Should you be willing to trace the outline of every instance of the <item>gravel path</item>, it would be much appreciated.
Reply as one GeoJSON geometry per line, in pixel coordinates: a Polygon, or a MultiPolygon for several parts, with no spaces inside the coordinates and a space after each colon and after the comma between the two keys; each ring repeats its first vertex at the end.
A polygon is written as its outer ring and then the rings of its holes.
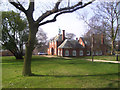
{"type": "MultiPolygon", "coordinates": [[[[120,61],[112,61],[102,60],[98,60],[94,59],[93,61],[98,62],[105,62],[116,63],[120,63],[120,61]]],[[[91,59],[87,59],[85,60],[92,61],[92,59],[91,59]]]]}
{"type": "MultiPolygon", "coordinates": [[[[120,63],[120,61],[112,61],[102,60],[98,60],[94,59],[95,62],[103,62],[116,63],[120,63]]],[[[58,56],[50,55],[40,55],[42,56],[51,58],[52,57],[57,57],[60,58],[58,56]]],[[[73,58],[66,57],[62,57],[65,59],[71,59],[73,58]]],[[[87,59],[85,60],[92,61],[92,59],[91,59],[87,59]]]]}

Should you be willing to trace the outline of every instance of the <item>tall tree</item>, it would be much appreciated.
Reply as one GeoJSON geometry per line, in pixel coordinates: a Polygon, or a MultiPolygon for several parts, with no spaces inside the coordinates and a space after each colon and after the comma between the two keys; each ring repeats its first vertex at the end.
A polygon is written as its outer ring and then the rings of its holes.
{"type": "Polygon", "coordinates": [[[73,33],[66,33],[66,38],[70,39],[74,39],[75,36],[77,36],[73,33]]]}
{"type": "Polygon", "coordinates": [[[36,43],[36,49],[40,52],[47,52],[47,47],[48,49],[47,44],[47,37],[46,33],[41,29],[43,28],[39,28],[39,29],[36,35],[37,42],[36,43]]]}
{"type": "Polygon", "coordinates": [[[115,46],[114,42],[115,42],[117,35],[119,27],[118,22],[119,16],[118,18],[119,14],[117,8],[118,2],[112,1],[114,2],[97,2],[96,6],[97,7],[92,10],[94,10],[94,14],[96,14],[88,20],[90,21],[85,20],[85,17],[83,16],[84,21],[90,26],[90,28],[98,32],[102,32],[109,40],[110,38],[111,44],[111,55],[113,55],[115,46]]]}
{"type": "Polygon", "coordinates": [[[23,75],[26,76],[26,75],[28,76],[32,75],[31,68],[31,64],[32,52],[34,48],[35,42],[35,37],[38,30],[38,27],[44,25],[48,23],[54,22],[58,19],[56,19],[59,15],[67,13],[71,13],[75,11],[84,7],[85,7],[90,4],[94,1],[96,0],[87,1],[89,2],[85,3],[80,0],[79,2],[72,4],[70,4],[70,2],[62,4],[62,1],[65,1],[63,0],[57,0],[55,4],[54,6],[53,4],[53,8],[49,8],[49,10],[47,10],[39,16],[36,20],[33,18],[33,14],[35,9],[35,4],[34,0],[29,0],[29,5],[27,10],[18,0],[9,0],[10,3],[18,9],[25,13],[26,16],[29,24],[29,35],[28,40],[26,44],[26,49],[24,61],[23,71],[23,75]],[[53,15],[53,18],[49,20],[46,20],[48,16],[50,16],[53,15]]]}
{"type": "Polygon", "coordinates": [[[10,12],[2,12],[2,28],[3,26],[2,33],[2,38],[0,40],[1,45],[2,43],[3,48],[9,50],[16,58],[17,59],[23,59],[23,47],[24,43],[28,40],[26,39],[28,34],[27,33],[27,21],[22,19],[23,18],[21,18],[19,13],[16,13],[12,11],[8,11],[10,12]]]}

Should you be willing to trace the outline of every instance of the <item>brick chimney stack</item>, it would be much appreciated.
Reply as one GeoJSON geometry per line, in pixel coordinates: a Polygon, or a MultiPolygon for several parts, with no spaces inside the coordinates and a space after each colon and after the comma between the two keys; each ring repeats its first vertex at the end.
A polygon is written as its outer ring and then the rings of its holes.
{"type": "Polygon", "coordinates": [[[62,33],[62,39],[64,42],[65,38],[65,30],[63,30],[62,33]]]}
{"type": "Polygon", "coordinates": [[[101,37],[101,43],[103,46],[104,42],[104,36],[102,32],[101,37]]]}

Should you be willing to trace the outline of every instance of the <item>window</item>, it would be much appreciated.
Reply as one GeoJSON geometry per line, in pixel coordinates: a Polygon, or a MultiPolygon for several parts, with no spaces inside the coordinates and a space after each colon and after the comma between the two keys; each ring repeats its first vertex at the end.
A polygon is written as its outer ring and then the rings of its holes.
{"type": "Polygon", "coordinates": [[[54,53],[56,54],[56,49],[55,47],[54,53]]]}
{"type": "Polygon", "coordinates": [[[80,56],[83,56],[83,50],[80,50],[80,56]]]}
{"type": "Polygon", "coordinates": [[[50,49],[50,55],[51,53],[51,47],[50,49]]]}
{"type": "Polygon", "coordinates": [[[99,55],[102,55],[102,51],[99,51],[99,55]]]}
{"type": "Polygon", "coordinates": [[[60,56],[60,50],[58,48],[58,56],[60,56]]]}
{"type": "Polygon", "coordinates": [[[98,51],[96,51],[96,55],[98,55],[98,51]]]}
{"type": "Polygon", "coordinates": [[[62,55],[62,49],[61,51],[61,57],[62,55]]]}
{"type": "Polygon", "coordinates": [[[73,50],[72,55],[75,56],[76,56],[76,50],[73,50]]]}
{"type": "Polygon", "coordinates": [[[87,55],[90,55],[90,51],[87,51],[87,55]]]}
{"type": "Polygon", "coordinates": [[[67,50],[65,50],[65,56],[69,56],[69,51],[67,50]]]}
{"type": "Polygon", "coordinates": [[[57,41],[54,42],[56,47],[57,44],[57,41]]]}
{"type": "Polygon", "coordinates": [[[52,41],[52,47],[54,45],[54,41],[52,41]]]}

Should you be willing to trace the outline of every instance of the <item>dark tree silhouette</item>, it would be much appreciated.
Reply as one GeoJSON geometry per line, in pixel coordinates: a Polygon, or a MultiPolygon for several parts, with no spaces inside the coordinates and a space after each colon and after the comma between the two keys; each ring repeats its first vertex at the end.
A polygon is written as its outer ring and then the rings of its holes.
{"type": "Polygon", "coordinates": [[[2,48],[9,50],[16,58],[17,59],[23,59],[23,46],[26,41],[27,41],[28,33],[27,24],[27,20],[23,20],[20,15],[19,13],[16,13],[12,11],[8,11],[10,12],[2,12],[2,28],[3,26],[2,33],[2,38],[0,38],[0,43],[2,46],[2,48]]]}

